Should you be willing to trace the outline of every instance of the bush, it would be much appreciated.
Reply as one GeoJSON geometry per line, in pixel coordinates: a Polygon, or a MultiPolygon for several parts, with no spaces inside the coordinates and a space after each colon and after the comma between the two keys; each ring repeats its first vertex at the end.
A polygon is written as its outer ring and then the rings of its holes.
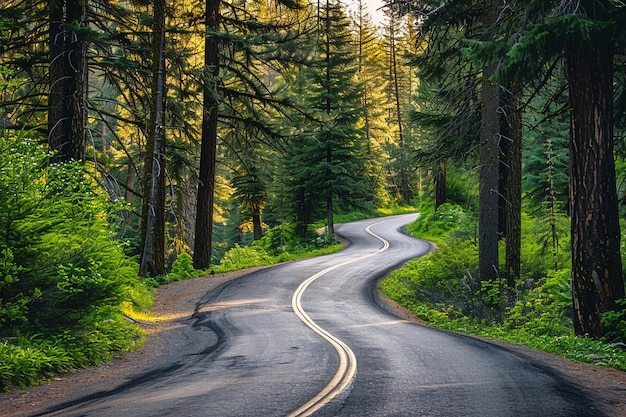
{"type": "Polygon", "coordinates": [[[235,247],[226,252],[220,263],[218,271],[229,271],[243,269],[255,266],[264,265],[269,265],[275,262],[270,255],[267,254],[262,248],[254,246],[240,247],[239,245],[235,245],[235,247]]]}
{"type": "Polygon", "coordinates": [[[610,343],[619,342],[626,343],[626,298],[616,301],[618,309],[606,312],[602,316],[602,325],[604,326],[605,334],[603,338],[606,341],[610,343]]]}
{"type": "Polygon", "coordinates": [[[198,276],[198,271],[194,269],[193,263],[193,259],[191,255],[183,251],[176,259],[172,264],[171,270],[168,276],[170,282],[177,281],[198,276]]]}
{"type": "Polygon", "coordinates": [[[48,165],[49,157],[45,148],[24,137],[0,137],[0,217],[0,339],[0,388],[30,384],[39,377],[100,362],[111,358],[114,353],[136,345],[141,336],[138,329],[130,328],[122,319],[121,304],[125,302],[137,305],[141,310],[151,305],[150,291],[137,279],[137,264],[125,256],[122,245],[112,239],[112,229],[108,222],[109,213],[121,207],[109,204],[107,194],[102,191],[85,167],[76,163],[48,165]]]}

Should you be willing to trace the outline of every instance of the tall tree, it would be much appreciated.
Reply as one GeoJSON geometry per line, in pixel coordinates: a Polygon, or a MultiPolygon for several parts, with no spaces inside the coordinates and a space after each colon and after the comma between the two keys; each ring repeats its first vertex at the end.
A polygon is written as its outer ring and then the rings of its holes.
{"type": "Polygon", "coordinates": [[[385,151],[385,144],[389,137],[390,133],[386,110],[389,106],[387,92],[389,80],[386,72],[385,45],[372,21],[371,17],[365,10],[365,2],[358,0],[356,13],[353,18],[358,50],[358,78],[362,86],[362,104],[364,115],[364,129],[368,167],[367,174],[371,181],[375,206],[383,206],[389,201],[389,195],[386,189],[388,179],[386,174],[390,163],[390,157],[385,151]]]}
{"type": "Polygon", "coordinates": [[[326,204],[327,234],[334,237],[334,198],[339,197],[348,201],[352,198],[358,198],[359,190],[363,191],[363,186],[354,175],[363,171],[362,148],[362,129],[357,124],[362,116],[361,97],[361,85],[356,84],[358,67],[357,56],[353,50],[354,42],[349,27],[349,22],[341,5],[327,0],[321,14],[322,31],[320,35],[321,57],[322,61],[320,70],[314,74],[313,80],[317,86],[312,99],[321,121],[315,140],[319,158],[315,163],[317,167],[311,166],[314,177],[313,182],[326,204]]]}
{"type": "Polygon", "coordinates": [[[165,274],[165,134],[165,12],[165,0],[155,0],[153,7],[152,73],[153,75],[151,116],[149,126],[153,130],[147,135],[146,154],[144,165],[144,198],[142,214],[142,249],[139,276],[156,276],[165,274]]]}
{"type": "Polygon", "coordinates": [[[570,198],[572,261],[572,293],[574,309],[574,328],[577,335],[603,336],[602,314],[617,307],[616,301],[624,296],[624,284],[620,251],[620,228],[617,202],[613,134],[613,80],[614,38],[619,28],[616,23],[617,14],[624,15],[623,8],[608,0],[581,0],[570,14],[574,22],[565,43],[565,53],[571,112],[570,145],[570,198]]]}
{"type": "Polygon", "coordinates": [[[85,137],[87,126],[87,96],[88,86],[87,41],[86,33],[87,19],[87,0],[52,0],[49,4],[49,20],[50,88],[48,116],[48,139],[49,147],[57,152],[56,161],[63,161],[74,160],[83,161],[85,153],[85,137]]]}
{"type": "MultiPolygon", "coordinates": [[[[483,65],[482,71],[481,92],[481,121],[479,154],[480,174],[479,209],[479,280],[493,280],[499,277],[498,245],[498,205],[499,201],[498,184],[500,159],[499,136],[500,125],[498,108],[500,103],[500,86],[491,80],[496,70],[497,63],[493,59],[483,65]]],[[[496,24],[498,11],[496,1],[487,1],[483,6],[482,24],[487,34],[485,40],[489,40],[489,29],[496,24]]]]}
{"type": "Polygon", "coordinates": [[[215,170],[217,147],[218,108],[219,102],[217,95],[217,85],[220,67],[220,56],[217,35],[213,34],[219,29],[220,19],[220,0],[206,0],[205,22],[207,34],[205,40],[205,74],[203,98],[202,137],[201,141],[200,162],[196,215],[194,246],[194,268],[199,269],[207,269],[211,262],[211,255],[213,220],[213,201],[215,189],[215,170]]]}
{"type": "Polygon", "coordinates": [[[502,226],[506,243],[505,250],[505,274],[509,291],[515,290],[516,282],[520,279],[521,257],[521,231],[522,185],[522,119],[521,86],[520,77],[516,76],[512,82],[508,83],[507,87],[501,96],[502,115],[500,125],[502,157],[503,161],[500,165],[501,180],[500,191],[502,209],[503,213],[502,226]]]}

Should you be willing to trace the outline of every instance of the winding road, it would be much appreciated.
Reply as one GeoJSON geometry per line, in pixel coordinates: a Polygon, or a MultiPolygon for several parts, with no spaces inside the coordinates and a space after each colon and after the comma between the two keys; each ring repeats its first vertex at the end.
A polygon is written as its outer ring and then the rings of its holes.
{"type": "Polygon", "coordinates": [[[414,214],[354,222],[337,227],[337,233],[352,242],[345,250],[332,255],[288,263],[259,271],[223,285],[199,297],[193,318],[182,322],[191,349],[182,350],[176,361],[134,379],[115,390],[69,403],[44,415],[75,416],[180,416],[258,417],[263,416],[341,416],[518,417],[602,417],[574,383],[533,361],[500,347],[468,337],[425,327],[394,316],[375,302],[375,283],[378,278],[407,260],[428,253],[430,245],[402,234],[402,227],[416,218],[414,214]]]}

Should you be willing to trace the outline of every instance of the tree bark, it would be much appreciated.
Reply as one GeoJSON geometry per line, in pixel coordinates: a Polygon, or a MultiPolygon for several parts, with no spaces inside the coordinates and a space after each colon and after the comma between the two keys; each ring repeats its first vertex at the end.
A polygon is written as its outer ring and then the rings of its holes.
{"type": "Polygon", "coordinates": [[[522,118],[521,101],[519,97],[520,86],[519,77],[515,77],[513,81],[509,83],[507,91],[502,96],[503,117],[500,129],[503,137],[501,143],[507,143],[503,150],[504,163],[500,165],[500,170],[503,171],[504,185],[502,194],[503,198],[504,223],[503,228],[506,245],[505,250],[505,265],[508,290],[513,290],[520,275],[521,253],[521,201],[522,179],[522,118]]]}
{"type": "MultiPolygon", "coordinates": [[[[572,293],[574,312],[574,329],[576,334],[600,337],[604,333],[601,318],[604,313],[617,307],[615,301],[624,297],[624,285],[620,252],[620,229],[613,147],[613,40],[611,27],[600,29],[596,27],[589,32],[591,40],[587,43],[573,35],[565,48],[571,112],[570,141],[570,197],[572,264],[572,293]]],[[[594,9],[595,1],[582,1],[583,9],[591,20],[600,19],[592,13],[601,13],[600,8],[594,9]]],[[[603,1],[604,7],[611,8],[607,1],[603,1]]]]}
{"type": "Polygon", "coordinates": [[[49,45],[50,51],[49,74],[48,117],[48,144],[50,149],[58,152],[52,161],[63,162],[74,160],[84,162],[85,137],[87,118],[88,69],[87,60],[87,40],[84,34],[72,30],[71,26],[87,27],[87,4],[86,0],[52,0],[49,4],[49,45]]]}
{"type": "Polygon", "coordinates": [[[139,273],[141,277],[162,275],[166,273],[165,266],[165,130],[164,126],[165,72],[165,0],[156,0],[154,4],[154,26],[152,51],[153,55],[153,68],[152,105],[150,126],[154,128],[152,134],[148,135],[144,173],[144,197],[142,209],[142,250],[139,273]]]}
{"type": "Polygon", "coordinates": [[[252,214],[253,232],[253,240],[258,240],[262,238],[263,234],[262,227],[262,222],[261,213],[260,211],[256,211],[252,214]]]}
{"type": "MultiPolygon", "coordinates": [[[[331,54],[330,41],[331,31],[330,8],[329,0],[326,0],[325,17],[325,62],[326,94],[325,107],[326,115],[330,117],[332,105],[331,100],[332,95],[331,86],[331,54]]],[[[326,193],[327,235],[334,237],[334,223],[333,202],[334,190],[330,186],[326,193]]],[[[328,181],[332,175],[331,168],[333,161],[333,152],[332,148],[330,127],[325,126],[326,146],[326,157],[327,169],[325,174],[328,181]]]]}
{"type": "MultiPolygon", "coordinates": [[[[480,163],[479,206],[479,267],[478,276],[481,281],[494,280],[499,277],[498,252],[499,228],[498,224],[499,184],[499,159],[500,155],[499,140],[499,86],[495,84],[489,79],[494,73],[496,69],[496,64],[490,64],[483,67],[481,93],[481,119],[479,159],[480,163]]],[[[497,14],[497,9],[493,1],[486,3],[483,16],[485,29],[490,27],[496,22],[497,14]]]]}
{"type": "MultiPolygon", "coordinates": [[[[203,115],[199,178],[196,215],[193,262],[196,269],[207,269],[211,263],[212,236],[213,226],[213,207],[215,188],[215,174],[217,142],[218,108],[219,102],[217,96],[217,78],[219,74],[219,51],[218,42],[215,36],[207,34],[205,40],[205,69],[207,73],[207,78],[204,82],[203,115]]],[[[220,0],[206,0],[206,30],[217,30],[219,26],[220,0]]]]}
{"type": "Polygon", "coordinates": [[[64,81],[66,74],[65,55],[64,16],[64,12],[65,4],[64,0],[49,0],[49,7],[49,78],[48,113],[48,145],[50,150],[58,150],[63,148],[63,144],[68,140],[64,136],[63,122],[64,120],[63,111],[64,81]]]}

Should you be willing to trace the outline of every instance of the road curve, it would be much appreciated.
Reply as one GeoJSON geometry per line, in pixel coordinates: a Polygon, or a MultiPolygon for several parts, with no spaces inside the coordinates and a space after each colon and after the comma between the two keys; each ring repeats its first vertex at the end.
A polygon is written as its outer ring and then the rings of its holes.
{"type": "Polygon", "coordinates": [[[447,416],[602,417],[574,384],[534,362],[504,349],[472,338],[428,328],[397,318],[375,304],[375,281],[391,269],[430,250],[427,243],[406,236],[399,231],[416,216],[405,215],[355,222],[339,226],[336,231],[352,243],[344,250],[332,255],[289,263],[259,271],[223,285],[199,297],[193,319],[179,322],[185,329],[180,356],[170,364],[134,378],[113,391],[100,393],[56,407],[40,415],[79,416],[238,416],[447,416]]]}

